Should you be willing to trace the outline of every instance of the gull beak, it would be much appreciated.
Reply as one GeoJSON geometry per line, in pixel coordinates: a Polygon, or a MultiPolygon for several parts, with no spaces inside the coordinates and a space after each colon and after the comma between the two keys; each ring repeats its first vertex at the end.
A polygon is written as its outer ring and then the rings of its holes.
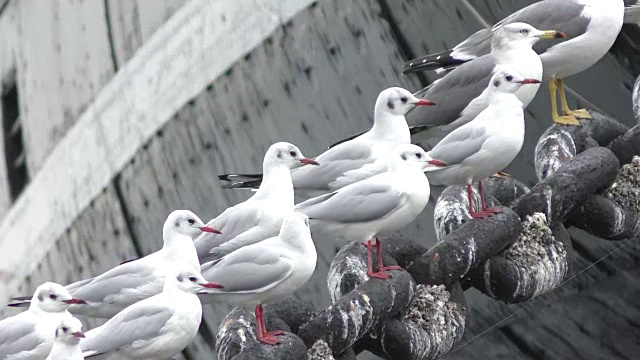
{"type": "Polygon", "coordinates": [[[562,32],[554,30],[549,30],[547,31],[543,31],[541,35],[539,35],[539,38],[544,39],[557,39],[566,38],[566,34],[562,32]]]}
{"type": "Polygon", "coordinates": [[[519,83],[524,84],[540,84],[541,82],[540,80],[528,78],[525,78],[525,79],[519,82],[519,83]]]}
{"type": "Polygon", "coordinates": [[[300,163],[307,165],[321,165],[315,161],[315,160],[307,158],[303,158],[305,159],[300,160],[300,163]]]}
{"type": "Polygon", "coordinates": [[[433,159],[429,161],[428,160],[428,164],[440,167],[444,167],[448,166],[448,164],[442,161],[434,159],[433,159]]]}
{"type": "Polygon", "coordinates": [[[415,102],[414,106],[431,106],[436,105],[436,103],[428,100],[426,99],[420,99],[416,104],[415,102]]]}
{"type": "Polygon", "coordinates": [[[73,298],[69,300],[65,300],[62,302],[69,305],[76,304],[86,304],[86,301],[79,299],[73,298]]]}
{"type": "Polygon", "coordinates": [[[200,286],[203,286],[205,288],[223,288],[225,287],[219,284],[210,282],[210,283],[203,284],[200,286]]]}
{"type": "Polygon", "coordinates": [[[73,335],[73,336],[77,338],[85,338],[85,336],[82,332],[78,331],[71,334],[73,335]]]}
{"type": "Polygon", "coordinates": [[[221,232],[211,227],[207,226],[203,226],[199,228],[202,232],[205,232],[218,234],[222,234],[221,232]]]}

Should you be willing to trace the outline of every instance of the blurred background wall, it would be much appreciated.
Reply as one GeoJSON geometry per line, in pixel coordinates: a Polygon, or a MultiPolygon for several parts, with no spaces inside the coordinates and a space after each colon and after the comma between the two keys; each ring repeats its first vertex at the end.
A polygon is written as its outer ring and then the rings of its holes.
{"type": "MultiPolygon", "coordinates": [[[[0,92],[2,100],[0,150],[0,266],[2,301],[9,295],[28,294],[44,281],[68,283],[98,274],[122,262],[160,249],[162,225],[169,212],[180,207],[193,210],[206,221],[232,205],[249,197],[251,193],[222,190],[215,176],[221,172],[260,171],[264,150],[275,141],[289,141],[298,145],[307,156],[314,156],[336,141],[369,127],[377,93],[393,85],[416,91],[435,79],[432,73],[402,77],[399,67],[410,57],[447,49],[482,27],[487,27],[533,0],[240,0],[236,1],[132,0],[0,0],[0,92]]],[[[634,358],[640,351],[640,290],[639,247],[636,238],[612,244],[571,228],[576,255],[571,274],[581,274],[557,290],[534,301],[526,309],[483,334],[488,329],[523,306],[499,304],[472,290],[467,291],[470,313],[464,343],[481,335],[449,358],[634,358]],[[586,268],[620,246],[625,246],[594,266],[586,268]]],[[[634,79],[640,74],[640,29],[626,24],[611,52],[593,68],[568,80],[572,103],[598,109],[629,125],[634,124],[630,94],[634,79]]],[[[540,134],[550,125],[548,92],[544,86],[526,112],[527,138],[522,153],[507,171],[529,185],[534,185],[533,150],[540,134]]],[[[231,307],[223,304],[206,308],[200,336],[184,355],[191,359],[211,359],[217,325],[231,307]]],[[[317,242],[320,258],[315,276],[301,293],[319,306],[329,305],[325,273],[337,248],[331,241],[317,242]]],[[[403,232],[429,245],[435,242],[431,217],[432,207],[403,232]]],[[[3,307],[0,318],[16,313],[3,307]]]]}

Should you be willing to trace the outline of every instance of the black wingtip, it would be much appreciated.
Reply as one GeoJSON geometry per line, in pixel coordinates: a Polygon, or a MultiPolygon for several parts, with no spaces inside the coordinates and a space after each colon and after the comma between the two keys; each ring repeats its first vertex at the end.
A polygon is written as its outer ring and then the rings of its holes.
{"type": "Polygon", "coordinates": [[[6,305],[9,307],[13,307],[15,308],[22,307],[26,307],[30,306],[30,302],[20,302],[16,303],[12,303],[6,305]]]}
{"type": "Polygon", "coordinates": [[[19,296],[17,297],[10,298],[13,300],[16,301],[30,301],[32,298],[32,296],[19,296]]]}
{"type": "Polygon", "coordinates": [[[234,182],[230,184],[226,184],[222,185],[223,190],[224,189],[258,189],[261,184],[262,180],[262,179],[257,180],[240,182],[234,182]]]}
{"type": "Polygon", "coordinates": [[[409,128],[411,136],[412,135],[428,130],[431,126],[420,125],[422,126],[414,126],[409,128]]]}
{"type": "Polygon", "coordinates": [[[428,55],[410,60],[403,65],[403,73],[404,75],[421,71],[434,70],[441,68],[451,68],[466,62],[465,60],[461,60],[456,58],[451,55],[454,50],[449,50],[438,53],[428,55]]]}

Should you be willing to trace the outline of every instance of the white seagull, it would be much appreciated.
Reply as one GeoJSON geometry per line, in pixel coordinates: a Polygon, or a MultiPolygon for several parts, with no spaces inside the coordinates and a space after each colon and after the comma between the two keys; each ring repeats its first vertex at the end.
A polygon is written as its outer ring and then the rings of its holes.
{"type": "Polygon", "coordinates": [[[97,277],[84,280],[68,285],[67,290],[76,297],[82,298],[87,304],[73,305],[69,310],[72,314],[100,318],[110,318],[130,305],[161,292],[166,277],[174,272],[176,268],[183,268],[188,265],[195,270],[199,270],[199,263],[193,240],[197,236],[203,232],[214,233],[219,233],[219,231],[204,224],[195,214],[187,210],[176,210],[170,214],[164,224],[163,231],[164,246],[159,251],[133,261],[124,263],[108,271],[97,277]]]}
{"type": "MultiPolygon", "coordinates": [[[[572,110],[568,107],[565,96],[563,79],[586,70],[600,60],[612,46],[621,30],[625,13],[624,0],[544,0],[528,6],[512,14],[498,23],[493,28],[480,30],[452,49],[439,54],[429,55],[409,61],[404,67],[419,70],[454,67],[463,62],[478,58],[490,51],[491,40],[500,29],[515,22],[523,22],[538,28],[550,28],[566,33],[566,41],[558,42],[547,41],[538,43],[533,49],[540,54],[544,69],[544,80],[548,80],[551,93],[552,116],[555,123],[578,125],[577,118],[591,118],[586,110],[572,110]],[[565,116],[558,116],[556,96],[559,89],[561,104],[565,116]]],[[[627,21],[632,21],[633,8],[629,8],[627,21]]],[[[517,69],[524,77],[529,75],[517,69]]]]}
{"type": "Polygon", "coordinates": [[[248,200],[227,209],[217,217],[209,221],[207,225],[222,231],[222,235],[202,234],[194,241],[200,262],[203,263],[217,259],[239,248],[277,235],[280,230],[282,222],[286,216],[293,212],[294,200],[294,191],[291,176],[291,169],[297,166],[304,165],[317,166],[318,162],[304,157],[301,152],[295,145],[283,141],[272,145],[265,154],[263,165],[264,178],[255,194],[248,200]]]}
{"type": "Polygon", "coordinates": [[[222,288],[205,290],[206,294],[200,293],[203,302],[217,302],[220,297],[231,302],[246,305],[255,306],[255,313],[257,325],[256,337],[260,342],[272,345],[280,343],[275,335],[282,335],[283,331],[267,331],[263,318],[263,303],[273,301],[287,296],[294,292],[308,281],[315,269],[317,258],[317,253],[310,234],[308,218],[304,214],[293,212],[283,221],[279,235],[248,246],[243,247],[227,255],[218,262],[210,262],[202,265],[203,276],[209,281],[220,284],[222,288]]]}
{"type": "MultiPolygon", "coordinates": [[[[407,90],[393,86],[381,92],[376,101],[374,112],[374,124],[369,131],[335,145],[315,158],[320,166],[306,166],[291,170],[294,189],[307,190],[335,190],[328,187],[331,183],[348,171],[359,168],[389,154],[397,144],[410,144],[410,135],[405,116],[407,112],[417,106],[423,106],[436,105],[427,99],[418,99],[407,90]]],[[[223,175],[219,177],[223,180],[243,179],[250,181],[239,182],[229,187],[248,188],[253,187],[260,182],[261,174],[255,175],[223,175]]]]}
{"type": "MultiPolygon", "coordinates": [[[[552,30],[541,31],[528,24],[522,23],[512,23],[497,30],[491,41],[491,53],[462,65],[446,75],[427,88],[424,96],[442,105],[436,107],[417,109],[407,115],[407,120],[413,134],[426,130],[425,137],[432,146],[453,130],[467,123],[472,120],[489,105],[486,88],[492,76],[503,66],[510,66],[524,76],[528,78],[541,79],[543,74],[543,67],[540,56],[531,48],[542,39],[552,39],[565,37],[563,33],[552,30]]],[[[539,85],[519,89],[516,94],[525,107],[531,102],[537,93],[539,85]]]]}
{"type": "Polygon", "coordinates": [[[124,309],[100,327],[93,329],[85,334],[86,338],[80,341],[80,345],[84,358],[104,354],[108,360],[159,359],[169,359],[176,355],[192,342],[196,335],[201,321],[202,309],[201,303],[196,294],[203,289],[220,287],[219,285],[207,282],[198,271],[185,268],[168,276],[165,281],[163,289],[161,293],[136,303],[124,309]]]}
{"type": "Polygon", "coordinates": [[[62,321],[72,317],[67,310],[71,304],[83,304],[84,300],[73,298],[63,286],[50,282],[38,286],[28,309],[24,312],[0,321],[0,359],[7,360],[20,360],[24,359],[41,360],[46,359],[52,348],[54,341],[56,328],[62,321]]]}
{"type": "MultiPolygon", "coordinates": [[[[306,214],[313,223],[342,241],[364,241],[368,251],[368,277],[387,278],[392,276],[384,271],[400,269],[395,266],[383,266],[382,262],[380,240],[374,237],[381,233],[396,231],[410,223],[421,213],[428,202],[430,193],[429,182],[423,172],[445,165],[440,161],[432,159],[418,146],[409,144],[399,145],[391,152],[391,160],[386,163],[387,171],[348,185],[334,192],[313,198],[296,205],[295,210],[306,214]],[[372,270],[372,249],[375,243],[377,247],[378,259],[378,272],[372,270]]],[[[373,173],[377,172],[381,169],[374,169],[373,173]]]]}
{"type": "Polygon", "coordinates": [[[51,351],[46,360],[84,360],[79,344],[81,339],[86,336],[82,333],[82,323],[77,319],[71,316],[64,318],[55,331],[55,339],[51,351]]]}
{"type": "Polygon", "coordinates": [[[453,131],[434,147],[428,154],[445,162],[447,166],[443,168],[427,173],[430,183],[436,185],[467,185],[469,201],[469,215],[473,218],[482,218],[494,214],[498,210],[486,207],[482,186],[482,180],[503,169],[513,161],[523,146],[525,130],[523,104],[515,94],[520,87],[529,84],[539,84],[540,80],[525,78],[514,70],[506,68],[493,75],[487,89],[490,105],[470,122],[453,131]],[[472,205],[473,193],[472,182],[479,182],[479,190],[482,201],[480,212],[475,212],[472,205]]]}

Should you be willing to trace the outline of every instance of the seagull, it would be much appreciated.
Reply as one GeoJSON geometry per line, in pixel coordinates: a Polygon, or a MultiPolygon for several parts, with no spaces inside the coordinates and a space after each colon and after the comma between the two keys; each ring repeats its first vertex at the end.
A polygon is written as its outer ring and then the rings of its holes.
{"type": "MultiPolygon", "coordinates": [[[[406,72],[439,68],[450,68],[473,59],[480,58],[489,52],[492,39],[503,28],[515,22],[524,22],[535,27],[552,28],[567,34],[566,40],[561,42],[539,42],[533,49],[539,54],[544,68],[544,80],[548,80],[551,94],[552,115],[553,121],[560,124],[579,125],[577,118],[592,118],[585,109],[571,110],[567,105],[563,79],[588,69],[601,59],[613,45],[622,27],[625,11],[624,0],[544,0],[528,6],[512,14],[498,23],[490,29],[483,29],[477,32],[458,45],[454,49],[412,60],[405,64],[406,72]],[[556,98],[558,90],[564,117],[558,114],[556,98]]],[[[628,9],[627,21],[632,21],[633,8],[628,9]]],[[[517,69],[524,77],[530,75],[517,69]]],[[[526,107],[527,103],[520,97],[526,107]]]]}
{"type": "Polygon", "coordinates": [[[446,166],[443,162],[430,157],[418,145],[402,144],[395,147],[391,154],[392,159],[387,162],[387,171],[348,185],[334,192],[313,198],[296,205],[295,210],[306,214],[313,223],[342,241],[364,241],[367,248],[368,260],[368,277],[382,279],[392,277],[385,270],[399,270],[398,266],[383,266],[381,254],[381,241],[375,237],[380,233],[396,231],[410,223],[421,213],[428,202],[430,194],[429,182],[423,173],[435,167],[446,166]],[[378,272],[372,270],[372,249],[374,245],[374,237],[378,256],[378,272]]]}
{"type": "Polygon", "coordinates": [[[473,218],[482,218],[495,214],[499,210],[486,207],[482,185],[482,180],[503,169],[513,161],[521,149],[524,141],[524,134],[525,130],[523,104],[516,95],[517,90],[523,85],[532,84],[539,84],[541,80],[526,78],[513,69],[505,67],[493,75],[486,91],[489,101],[489,106],[470,122],[454,130],[441,141],[427,154],[431,157],[438,158],[446,163],[447,167],[426,173],[430,183],[436,185],[462,185],[466,183],[469,201],[469,215],[473,218]],[[473,193],[472,182],[480,182],[478,187],[481,197],[481,212],[475,212],[472,205],[473,193]]]}
{"type": "MultiPolygon", "coordinates": [[[[204,224],[195,214],[187,210],[176,210],[171,213],[165,222],[163,229],[164,244],[162,249],[143,258],[121,264],[97,277],[80,281],[66,286],[67,290],[75,296],[86,300],[86,304],[72,306],[69,310],[72,314],[98,318],[110,318],[128,306],[132,304],[161,292],[166,277],[173,272],[176,267],[190,266],[194,269],[199,269],[200,264],[192,240],[202,232],[219,233],[219,231],[204,224]]],[[[14,298],[21,301],[25,298],[14,298]]]]}
{"type": "MultiPolygon", "coordinates": [[[[315,158],[320,166],[305,166],[292,170],[292,177],[294,188],[301,190],[330,190],[328,185],[346,172],[373,162],[378,158],[386,156],[396,145],[410,143],[410,136],[405,117],[407,112],[417,106],[428,106],[436,104],[426,99],[419,99],[405,89],[397,87],[393,87],[380,92],[376,102],[374,112],[374,124],[370,130],[333,146],[329,149],[315,158]]],[[[247,180],[253,179],[253,181],[238,182],[230,187],[245,188],[255,187],[261,180],[262,174],[255,175],[221,175],[220,180],[231,180],[238,177],[247,180]]]]}
{"type": "Polygon", "coordinates": [[[202,274],[207,280],[221,284],[221,288],[204,290],[200,295],[201,301],[211,303],[217,301],[219,295],[228,301],[244,305],[255,306],[255,313],[257,325],[256,338],[262,343],[273,345],[280,343],[276,336],[285,333],[281,331],[267,331],[264,324],[262,303],[273,301],[290,295],[307,282],[315,270],[317,255],[311,236],[309,228],[309,219],[303,214],[294,211],[284,219],[280,232],[277,236],[240,248],[224,257],[218,262],[210,262],[202,265],[202,274]]]}
{"type": "MultiPolygon", "coordinates": [[[[407,118],[412,134],[427,130],[426,135],[427,141],[432,146],[453,130],[471,121],[488,106],[487,85],[492,76],[504,65],[510,66],[527,78],[541,79],[543,72],[543,67],[539,56],[531,48],[542,39],[550,39],[563,38],[564,34],[555,30],[541,31],[526,23],[512,23],[497,30],[491,42],[491,53],[464,64],[449,73],[428,88],[424,96],[443,104],[439,107],[418,109],[408,114],[407,118]]],[[[516,94],[525,106],[531,102],[537,93],[539,85],[521,88],[516,94]]]]}
{"type": "Polygon", "coordinates": [[[220,285],[207,282],[200,273],[187,267],[174,272],[166,278],[162,292],[158,294],[138,302],[126,308],[117,314],[103,325],[90,331],[85,334],[86,338],[80,341],[83,357],[89,357],[105,354],[107,360],[150,359],[169,359],[176,355],[192,342],[196,335],[201,322],[202,306],[196,294],[203,289],[220,287],[220,285]]]}
{"type": "Polygon", "coordinates": [[[51,351],[46,360],[84,360],[81,349],[79,348],[80,339],[86,337],[82,332],[82,323],[77,319],[71,316],[69,316],[62,320],[55,331],[55,339],[51,351]]]}
{"type": "Polygon", "coordinates": [[[28,309],[24,312],[0,321],[0,359],[7,360],[34,359],[46,359],[52,348],[54,341],[56,329],[62,321],[72,317],[67,310],[71,304],[84,304],[83,300],[75,298],[61,285],[48,281],[37,288],[28,309]]]}
{"type": "Polygon", "coordinates": [[[236,249],[277,235],[280,230],[282,222],[286,216],[293,212],[294,200],[294,193],[291,176],[291,169],[301,165],[318,166],[316,161],[304,157],[301,152],[295,145],[283,141],[272,145],[265,154],[263,165],[264,178],[259,188],[251,198],[244,202],[229,208],[217,217],[209,221],[207,225],[220,230],[223,235],[201,234],[195,241],[195,246],[201,263],[218,259],[236,249]]]}

